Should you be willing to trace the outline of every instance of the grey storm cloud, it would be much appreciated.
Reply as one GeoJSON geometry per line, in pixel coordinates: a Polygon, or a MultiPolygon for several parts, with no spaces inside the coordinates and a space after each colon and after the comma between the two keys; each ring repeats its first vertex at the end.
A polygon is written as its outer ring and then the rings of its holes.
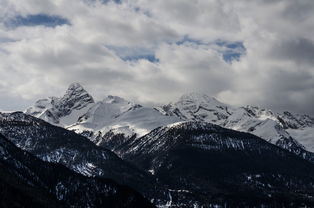
{"type": "Polygon", "coordinates": [[[270,74],[274,80],[269,80],[264,83],[265,84],[263,96],[267,97],[269,99],[263,102],[272,108],[278,110],[289,109],[296,112],[301,112],[304,110],[303,108],[307,109],[307,113],[314,115],[313,102],[314,104],[314,77],[310,75],[310,73],[305,71],[295,72],[290,72],[278,70],[270,74]]]}
{"type": "Polygon", "coordinates": [[[278,42],[270,52],[272,54],[277,58],[281,59],[292,60],[299,64],[310,64],[310,65],[314,64],[314,42],[308,39],[304,38],[299,38],[297,39],[292,39],[278,42]]]}
{"type": "Polygon", "coordinates": [[[250,1],[242,0],[231,1],[227,0],[123,0],[119,1],[89,0],[61,0],[57,1],[19,0],[1,0],[0,5],[0,88],[1,95],[0,110],[22,110],[39,98],[55,95],[61,95],[71,82],[81,82],[98,100],[108,94],[118,95],[142,103],[165,103],[176,100],[182,93],[197,91],[213,96],[226,103],[237,105],[253,104],[281,111],[286,110],[314,114],[312,103],[314,102],[314,26],[314,1],[310,0],[297,1],[289,0],[254,0],[250,1]],[[16,23],[11,20],[18,20],[18,24],[10,25],[16,23]]]}

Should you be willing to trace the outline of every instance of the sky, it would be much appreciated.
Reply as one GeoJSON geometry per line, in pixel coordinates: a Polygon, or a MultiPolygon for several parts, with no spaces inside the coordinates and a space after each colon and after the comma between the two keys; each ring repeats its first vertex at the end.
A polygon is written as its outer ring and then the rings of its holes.
{"type": "Polygon", "coordinates": [[[308,0],[130,0],[0,0],[0,110],[22,110],[31,105],[38,99],[50,96],[61,96],[70,83],[79,82],[98,100],[107,95],[117,95],[143,104],[152,105],[174,101],[184,93],[193,92],[205,93],[231,105],[255,105],[279,111],[289,111],[314,115],[314,0],[308,0]]]}

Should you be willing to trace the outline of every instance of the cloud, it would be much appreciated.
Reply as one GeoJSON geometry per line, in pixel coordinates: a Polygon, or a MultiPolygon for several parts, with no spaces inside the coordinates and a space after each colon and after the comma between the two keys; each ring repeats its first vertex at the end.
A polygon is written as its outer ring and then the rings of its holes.
{"type": "Polygon", "coordinates": [[[304,38],[300,37],[302,38],[293,39],[278,41],[269,52],[272,55],[279,59],[286,60],[291,60],[300,65],[305,64],[313,65],[314,63],[314,42],[308,39],[304,38]]]}
{"type": "Polygon", "coordinates": [[[0,4],[0,85],[1,99],[0,108],[12,110],[24,108],[43,96],[60,95],[71,82],[81,82],[95,97],[100,99],[107,94],[114,94],[145,103],[160,102],[169,102],[176,99],[183,93],[193,91],[200,91],[216,97],[227,103],[239,105],[253,104],[278,110],[290,110],[314,115],[312,104],[314,100],[314,72],[313,68],[314,52],[313,22],[314,18],[314,2],[310,0],[297,1],[239,0],[235,1],[219,0],[158,0],[154,1],[142,0],[103,1],[99,0],[62,0],[54,1],[28,0],[24,1],[14,0],[3,0],[0,4]],[[7,27],[10,22],[15,27],[7,27]]]}

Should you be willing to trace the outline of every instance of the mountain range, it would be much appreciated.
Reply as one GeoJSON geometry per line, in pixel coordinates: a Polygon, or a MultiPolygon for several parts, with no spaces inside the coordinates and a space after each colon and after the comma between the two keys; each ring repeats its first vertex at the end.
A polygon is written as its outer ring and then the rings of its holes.
{"type": "Polygon", "coordinates": [[[314,118],[307,115],[300,115],[289,112],[280,113],[258,107],[250,106],[238,107],[225,104],[212,97],[197,93],[184,94],[178,101],[153,107],[144,106],[117,96],[110,95],[97,102],[79,83],[70,84],[63,97],[50,97],[40,100],[23,112],[0,113],[0,165],[7,170],[0,175],[0,187],[6,187],[0,200],[4,207],[9,207],[9,203],[14,201],[13,193],[18,192],[17,207],[25,207],[25,203],[35,207],[187,207],[314,207],[314,185],[314,118]]]}
{"type": "Polygon", "coordinates": [[[34,106],[28,108],[25,113],[42,119],[54,125],[58,125],[88,137],[97,144],[102,144],[102,138],[111,135],[124,135],[124,137],[140,137],[148,133],[155,128],[177,122],[184,121],[197,121],[213,123],[226,128],[253,134],[262,138],[269,142],[286,149],[310,161],[314,161],[314,157],[312,153],[314,150],[314,118],[308,115],[302,115],[296,114],[286,111],[282,113],[278,113],[262,108],[254,106],[237,107],[225,104],[212,97],[198,93],[191,93],[181,96],[178,101],[169,104],[153,107],[146,107],[126,100],[120,97],[110,95],[101,101],[95,102],[92,96],[78,83],[75,83],[70,85],[63,97],[59,98],[51,97],[37,101],[34,106]]]}
{"type": "Polygon", "coordinates": [[[266,207],[271,207],[275,205],[297,207],[303,205],[312,206],[313,201],[304,198],[304,193],[311,195],[313,190],[313,166],[310,162],[306,161],[283,149],[269,143],[253,135],[223,128],[216,125],[204,122],[183,122],[157,128],[143,137],[129,139],[123,143],[115,146],[115,151],[119,152],[122,158],[151,173],[170,187],[172,197],[178,201],[173,200],[176,207],[192,207],[189,200],[194,201],[194,205],[201,207],[206,207],[210,204],[219,206],[258,207],[262,204],[266,207]],[[190,200],[191,195],[195,197],[190,200]]]}

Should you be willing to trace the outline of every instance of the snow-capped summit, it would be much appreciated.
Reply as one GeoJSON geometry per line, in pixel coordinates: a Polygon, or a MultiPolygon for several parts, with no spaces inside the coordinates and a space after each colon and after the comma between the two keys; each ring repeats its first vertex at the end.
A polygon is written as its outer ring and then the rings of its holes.
{"type": "Polygon", "coordinates": [[[55,125],[64,126],[71,124],[77,121],[80,116],[85,113],[94,101],[93,97],[78,83],[72,83],[68,88],[65,94],[61,98],[55,97],[50,97],[45,99],[41,99],[36,102],[34,106],[28,108],[25,112],[26,113],[44,120],[55,125]]]}
{"type": "Polygon", "coordinates": [[[233,111],[232,107],[226,104],[222,103],[216,99],[212,97],[207,96],[206,94],[197,93],[193,93],[185,94],[179,98],[178,102],[172,103],[161,107],[155,108],[165,115],[174,115],[179,117],[180,119],[189,120],[211,122],[218,124],[222,124],[225,119],[231,114],[230,111],[233,111]]]}
{"type": "Polygon", "coordinates": [[[199,104],[203,104],[214,103],[219,105],[223,103],[219,102],[216,98],[208,96],[208,95],[202,93],[196,92],[192,92],[184,94],[180,97],[178,102],[186,102],[193,101],[199,103],[199,104]]]}

